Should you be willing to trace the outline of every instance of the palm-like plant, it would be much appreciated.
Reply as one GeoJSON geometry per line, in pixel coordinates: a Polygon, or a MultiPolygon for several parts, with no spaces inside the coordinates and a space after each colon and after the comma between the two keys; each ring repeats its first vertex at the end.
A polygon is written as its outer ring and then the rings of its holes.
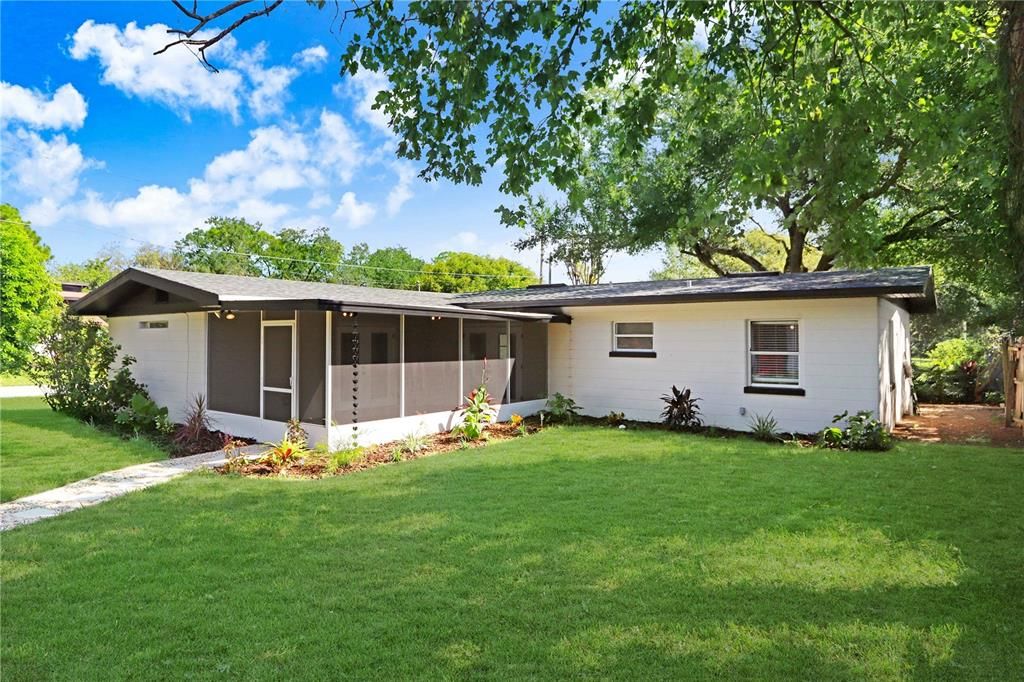
{"type": "Polygon", "coordinates": [[[685,388],[681,391],[673,384],[670,394],[663,395],[662,399],[666,404],[662,416],[665,424],[672,430],[683,430],[695,428],[701,426],[700,409],[698,405],[701,399],[692,397],[690,388],[685,388]]]}

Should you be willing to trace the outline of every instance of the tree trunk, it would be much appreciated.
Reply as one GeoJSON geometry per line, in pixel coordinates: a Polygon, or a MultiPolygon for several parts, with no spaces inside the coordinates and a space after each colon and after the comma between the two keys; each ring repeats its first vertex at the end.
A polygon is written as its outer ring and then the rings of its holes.
{"type": "Polygon", "coordinates": [[[1007,183],[1004,200],[1004,207],[1011,243],[1015,251],[1014,266],[1019,291],[1024,295],[1024,2],[1010,0],[1003,3],[1005,24],[1001,44],[1003,66],[1005,70],[1007,94],[1007,118],[1009,147],[1008,154],[1007,183]]]}
{"type": "Polygon", "coordinates": [[[790,225],[788,230],[790,239],[789,251],[787,257],[785,271],[791,273],[798,273],[806,271],[803,264],[803,255],[806,237],[806,233],[795,222],[790,225]]]}

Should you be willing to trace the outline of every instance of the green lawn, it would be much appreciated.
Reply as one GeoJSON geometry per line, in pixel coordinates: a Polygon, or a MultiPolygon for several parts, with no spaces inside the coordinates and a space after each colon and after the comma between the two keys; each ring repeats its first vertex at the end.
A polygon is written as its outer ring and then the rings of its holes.
{"type": "Polygon", "coordinates": [[[0,387],[29,386],[35,385],[34,383],[27,375],[15,374],[0,374],[0,387]]]}
{"type": "Polygon", "coordinates": [[[146,440],[125,441],[51,410],[41,398],[7,398],[0,400],[0,501],[6,501],[59,486],[109,470],[143,462],[166,458],[167,454],[146,440]]]}
{"type": "Polygon", "coordinates": [[[731,679],[1013,679],[1024,669],[1024,453],[980,446],[902,446],[890,453],[838,453],[671,434],[577,427],[558,429],[477,450],[456,452],[323,481],[254,480],[199,473],[101,505],[3,534],[3,680],[127,678],[276,679],[538,678],[731,679]]]}

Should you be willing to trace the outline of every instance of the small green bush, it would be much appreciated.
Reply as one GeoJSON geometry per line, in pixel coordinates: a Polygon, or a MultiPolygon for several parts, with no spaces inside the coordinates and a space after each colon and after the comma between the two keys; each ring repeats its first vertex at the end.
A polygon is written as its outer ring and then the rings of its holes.
{"type": "Polygon", "coordinates": [[[982,377],[990,368],[990,354],[994,348],[994,340],[984,337],[958,337],[944,340],[938,343],[921,358],[914,361],[915,371],[914,386],[919,401],[935,403],[975,403],[984,396],[978,395],[979,382],[983,384],[982,377]]]}
{"type": "MultiPolygon", "coordinates": [[[[31,359],[30,372],[35,383],[51,388],[44,398],[53,409],[84,421],[113,428],[121,408],[130,408],[134,396],[140,394],[149,400],[145,386],[135,381],[130,370],[135,358],[125,355],[118,362],[119,346],[112,341],[107,330],[96,322],[89,321],[65,312],[42,338],[39,351],[31,359]]],[[[122,423],[131,418],[122,416],[122,423]]]]}
{"type": "Polygon", "coordinates": [[[579,417],[581,409],[572,398],[567,397],[560,393],[556,392],[553,396],[549,397],[542,412],[543,420],[554,423],[574,424],[579,417]]]}
{"type": "Polygon", "coordinates": [[[623,412],[619,412],[611,411],[605,418],[606,423],[610,426],[615,427],[622,425],[625,421],[625,416],[623,412]]]}
{"type": "Polygon", "coordinates": [[[773,416],[771,412],[765,415],[754,414],[748,423],[750,428],[751,433],[756,439],[767,442],[777,442],[781,440],[778,430],[778,422],[773,416]]]}
{"type": "Polygon", "coordinates": [[[487,390],[486,383],[482,382],[467,398],[467,401],[462,411],[462,421],[452,430],[457,434],[468,440],[476,441],[486,437],[485,429],[487,425],[494,422],[497,416],[497,410],[490,402],[490,397],[487,390]]]}
{"type": "Polygon", "coordinates": [[[860,411],[851,416],[847,411],[835,416],[832,421],[833,426],[827,427],[820,432],[818,442],[822,447],[837,449],[875,451],[882,451],[890,449],[894,443],[891,435],[882,423],[873,417],[873,413],[869,411],[860,411]],[[845,420],[847,428],[841,428],[836,425],[845,420]]]}
{"type": "Polygon", "coordinates": [[[118,408],[115,417],[113,426],[115,431],[123,437],[165,437],[172,432],[173,426],[169,420],[167,408],[159,406],[146,395],[138,391],[132,397],[128,405],[118,408]]]}

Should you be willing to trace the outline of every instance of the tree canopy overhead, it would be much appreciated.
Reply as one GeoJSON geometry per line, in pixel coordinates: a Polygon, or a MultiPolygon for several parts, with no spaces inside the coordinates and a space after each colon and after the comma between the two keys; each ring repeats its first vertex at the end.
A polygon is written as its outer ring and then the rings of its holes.
{"type": "MultiPolygon", "coordinates": [[[[524,198],[540,179],[571,192],[589,142],[579,131],[617,120],[625,123],[616,137],[619,158],[649,162],[655,182],[634,184],[639,242],[676,244],[710,267],[724,258],[737,258],[756,269],[758,259],[738,250],[739,222],[753,207],[772,211],[789,250],[787,271],[898,260],[952,257],[950,266],[971,274],[979,252],[994,263],[987,273],[1016,270],[1024,289],[1024,201],[1018,184],[1024,170],[1024,122],[1019,105],[1024,86],[1024,13],[1015,2],[944,3],[819,0],[812,2],[601,2],[557,0],[506,3],[439,1],[355,3],[339,13],[352,29],[341,64],[343,74],[367,69],[387,75],[389,86],[375,102],[399,137],[398,154],[420,161],[422,176],[478,184],[487,168],[500,167],[503,191],[524,198]],[[675,126],[673,143],[662,139],[664,102],[676,96],[691,120],[707,127],[704,131],[675,126]],[[688,210],[661,214],[643,191],[676,193],[688,210]],[[816,262],[805,262],[803,244],[809,241],[822,252],[816,262]],[[606,89],[618,92],[615,98],[593,96],[606,89]],[[701,152],[693,160],[681,154],[687,149],[701,152]]],[[[180,34],[216,21],[230,22],[227,32],[275,7],[242,15],[244,2],[230,2],[208,16],[178,5],[191,23],[180,34]]]]}

